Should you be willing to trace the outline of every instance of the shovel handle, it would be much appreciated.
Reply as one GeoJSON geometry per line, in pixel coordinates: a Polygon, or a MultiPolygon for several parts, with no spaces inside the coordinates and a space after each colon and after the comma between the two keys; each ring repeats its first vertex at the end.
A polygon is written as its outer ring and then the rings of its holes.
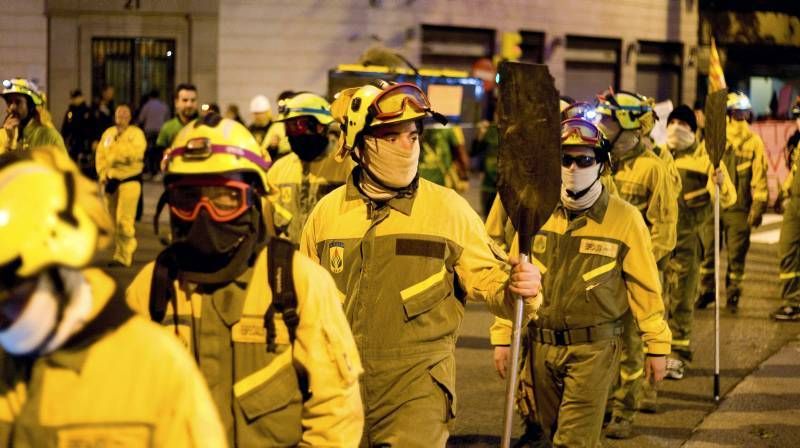
{"type": "MultiPolygon", "coordinates": [[[[523,316],[524,306],[524,302],[522,297],[515,295],[514,300],[514,317],[512,329],[511,352],[511,358],[508,369],[506,389],[506,397],[504,413],[504,429],[501,447],[505,448],[510,448],[515,399],[515,394],[517,386],[518,371],[521,340],[521,327],[523,316]]],[[[528,254],[520,254],[520,262],[528,262],[528,254]]]]}

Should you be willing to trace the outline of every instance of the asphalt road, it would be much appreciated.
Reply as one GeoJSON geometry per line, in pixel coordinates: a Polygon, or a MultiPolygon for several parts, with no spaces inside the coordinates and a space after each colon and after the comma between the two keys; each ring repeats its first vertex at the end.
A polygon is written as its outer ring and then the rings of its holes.
{"type": "MultiPolygon", "coordinates": [[[[770,320],[767,314],[779,305],[779,287],[777,279],[777,244],[770,244],[780,223],[774,222],[760,228],[754,241],[748,255],[743,297],[738,315],[731,315],[723,308],[721,312],[721,381],[723,397],[765,360],[800,335],[800,323],[777,323],[770,320]]],[[[457,359],[458,415],[448,446],[498,446],[502,426],[504,384],[494,372],[488,329],[493,317],[481,304],[468,304],[456,355],[457,359]]],[[[709,414],[718,407],[712,397],[714,322],[712,310],[696,312],[693,342],[696,358],[683,381],[664,381],[660,387],[661,413],[652,415],[640,414],[635,421],[635,437],[625,441],[604,441],[607,447],[677,447],[683,445],[709,414]]],[[[145,215],[143,221],[137,224],[138,249],[133,267],[108,269],[123,287],[128,284],[135,274],[146,262],[154,259],[161,247],[152,231],[152,213],[161,190],[158,184],[145,182],[145,215]]],[[[477,186],[474,182],[467,199],[477,207],[477,186]]],[[[799,369],[791,368],[785,375],[800,377],[799,369]]],[[[105,253],[101,264],[111,258],[105,253]]],[[[800,407],[796,399],[793,406],[800,407]]],[[[792,418],[799,419],[795,411],[792,418]]]]}

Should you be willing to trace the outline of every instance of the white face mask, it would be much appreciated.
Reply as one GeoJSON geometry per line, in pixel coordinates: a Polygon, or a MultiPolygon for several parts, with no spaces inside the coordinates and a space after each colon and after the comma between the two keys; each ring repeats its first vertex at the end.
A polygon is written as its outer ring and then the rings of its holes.
{"type": "Polygon", "coordinates": [[[85,325],[86,319],[91,312],[92,304],[90,287],[79,271],[60,269],[59,274],[63,278],[66,293],[70,298],[60,322],[57,321],[58,309],[58,302],[63,299],[55,289],[50,276],[45,273],[40,275],[35,289],[19,318],[9,327],[0,333],[0,345],[7,352],[13,355],[29,354],[37,350],[42,353],[48,353],[58,348],[70,337],[85,325]]]}
{"type": "Polygon", "coordinates": [[[666,142],[668,147],[673,150],[683,150],[691,146],[695,140],[695,134],[687,127],[677,123],[673,123],[668,125],[666,129],[667,133],[667,137],[666,142]]]}
{"type": "MultiPolygon", "coordinates": [[[[379,182],[393,189],[401,189],[410,185],[417,173],[420,150],[420,144],[417,139],[410,151],[403,145],[386,140],[367,136],[364,140],[364,146],[361,152],[361,162],[370,175],[376,177],[379,182]]],[[[389,190],[377,183],[371,181],[370,176],[364,176],[362,187],[367,195],[374,199],[386,199],[395,195],[393,191],[389,190]]]]}
{"type": "Polygon", "coordinates": [[[584,168],[571,168],[561,167],[561,177],[562,181],[561,192],[561,198],[562,202],[568,209],[575,210],[582,210],[591,206],[599,196],[602,189],[602,185],[599,181],[600,172],[602,165],[598,163],[590,167],[584,168]],[[582,192],[588,188],[588,190],[579,197],[573,197],[573,194],[582,192]]]}

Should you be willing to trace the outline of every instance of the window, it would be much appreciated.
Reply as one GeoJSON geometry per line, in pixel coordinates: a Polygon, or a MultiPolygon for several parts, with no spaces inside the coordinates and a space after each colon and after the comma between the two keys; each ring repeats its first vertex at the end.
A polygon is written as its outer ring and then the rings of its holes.
{"type": "Polygon", "coordinates": [[[476,60],[486,57],[493,58],[495,47],[495,31],[490,29],[456,27],[432,25],[422,25],[422,47],[421,62],[423,66],[434,68],[443,68],[470,71],[476,60]]]}
{"type": "Polygon", "coordinates": [[[566,75],[565,83],[566,91],[561,93],[571,96],[579,101],[588,101],[611,86],[615,89],[619,89],[620,67],[620,49],[621,41],[617,39],[596,38],[577,36],[567,36],[565,57],[566,75]]]}
{"type": "Polygon", "coordinates": [[[92,93],[94,98],[98,98],[104,86],[109,85],[114,86],[116,103],[129,103],[135,108],[141,105],[142,98],[155,88],[160,92],[160,98],[171,105],[175,81],[175,41],[171,39],[137,38],[110,38],[92,38],[92,93]]]}
{"type": "Polygon", "coordinates": [[[682,86],[682,44],[678,43],[658,42],[639,42],[639,54],[637,60],[637,92],[660,101],[671,100],[674,106],[682,104],[681,90],[682,86]]]}
{"type": "Polygon", "coordinates": [[[522,42],[520,45],[522,52],[521,61],[539,64],[544,63],[545,33],[541,32],[534,32],[522,31],[520,33],[522,37],[522,42]]]}

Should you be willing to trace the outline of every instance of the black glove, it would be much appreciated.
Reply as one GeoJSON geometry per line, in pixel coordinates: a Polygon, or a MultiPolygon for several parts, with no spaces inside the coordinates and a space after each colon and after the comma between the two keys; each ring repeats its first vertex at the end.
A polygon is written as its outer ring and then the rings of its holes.
{"type": "Polygon", "coordinates": [[[106,194],[112,195],[116,193],[121,183],[119,179],[118,179],[111,178],[106,181],[104,190],[106,194]]]}

